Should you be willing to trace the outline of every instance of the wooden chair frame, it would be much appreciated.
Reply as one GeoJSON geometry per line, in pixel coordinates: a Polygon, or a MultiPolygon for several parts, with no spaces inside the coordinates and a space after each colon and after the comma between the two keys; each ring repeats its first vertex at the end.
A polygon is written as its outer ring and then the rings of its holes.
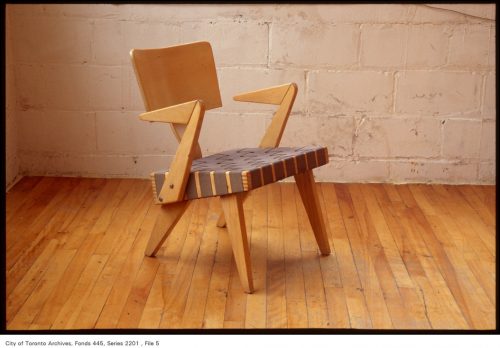
{"type": "MultiPolygon", "coordinates": [[[[174,133],[179,141],[179,146],[172,161],[156,203],[161,205],[161,211],[156,221],[145,252],[146,256],[154,256],[158,251],[185,211],[191,201],[183,200],[193,160],[203,157],[198,142],[206,106],[204,100],[196,99],[152,110],[151,101],[144,89],[144,82],[138,70],[135,55],[135,50],[131,50],[131,55],[139,84],[148,111],[140,115],[141,120],[153,122],[166,122],[172,124],[174,133]]],[[[220,196],[223,211],[220,215],[217,225],[223,228],[227,223],[227,228],[241,282],[245,292],[250,293],[254,291],[247,235],[244,220],[243,203],[249,191],[220,196]]],[[[261,103],[278,105],[278,108],[260,143],[261,148],[278,147],[280,142],[298,90],[294,82],[240,94],[234,97],[234,101],[261,103]]],[[[312,171],[312,169],[294,176],[317,242],[322,255],[331,254],[326,227],[322,213],[312,171]]],[[[221,105],[220,100],[211,103],[216,107],[221,105]]],[[[209,43],[193,43],[193,49],[200,45],[209,43]]]]}

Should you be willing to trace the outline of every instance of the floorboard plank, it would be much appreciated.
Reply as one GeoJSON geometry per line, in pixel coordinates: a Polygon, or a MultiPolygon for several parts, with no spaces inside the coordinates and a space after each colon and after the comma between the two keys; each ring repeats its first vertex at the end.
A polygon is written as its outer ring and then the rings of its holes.
{"type": "MultiPolygon", "coordinates": [[[[302,260],[301,260],[304,277],[304,287],[306,299],[307,318],[309,327],[320,328],[325,328],[329,326],[328,314],[328,310],[325,293],[323,277],[320,260],[326,258],[335,263],[335,253],[325,256],[320,255],[318,245],[314,237],[313,231],[302,201],[297,187],[295,187],[295,206],[298,223],[300,243],[302,250],[302,260]],[[301,244],[306,240],[306,244],[301,244]]],[[[319,202],[323,209],[324,211],[324,202],[319,202]]],[[[321,201],[321,192],[317,192],[321,201]]]]}
{"type": "Polygon", "coordinates": [[[251,195],[253,201],[258,203],[254,204],[251,225],[252,230],[250,248],[253,276],[255,290],[253,294],[247,297],[247,301],[245,317],[245,328],[266,328],[267,288],[267,265],[268,233],[267,225],[268,217],[268,190],[266,186],[253,191],[251,195]]]}
{"type": "Polygon", "coordinates": [[[139,324],[151,288],[159,267],[159,262],[153,258],[144,258],[140,268],[134,281],[116,326],[120,328],[137,328],[139,324]]]}
{"type": "MultiPolygon", "coordinates": [[[[33,188],[33,189],[26,192],[24,199],[20,199],[18,194],[18,202],[15,206],[16,208],[10,215],[6,217],[7,226],[11,228],[16,228],[20,226],[24,223],[31,223],[36,216],[40,213],[58,190],[60,183],[59,178],[49,177],[43,177],[33,188]]],[[[16,191],[18,183],[10,191],[16,191]]],[[[9,236],[9,229],[7,229],[7,236],[9,236]]],[[[7,249],[10,247],[7,244],[7,249]]],[[[24,181],[27,178],[23,178],[24,181]]]]}
{"type": "Polygon", "coordinates": [[[339,227],[348,237],[351,246],[360,284],[359,288],[363,293],[365,300],[367,310],[369,313],[371,322],[374,327],[385,328],[393,328],[392,323],[378,278],[374,270],[373,260],[371,255],[376,255],[380,246],[380,242],[373,239],[374,234],[369,232],[367,224],[371,224],[371,219],[367,214],[367,210],[366,205],[358,190],[353,187],[342,185],[335,185],[335,190],[331,191],[332,202],[338,202],[332,206],[338,205],[340,213],[336,219],[336,209],[332,208],[329,210],[335,219],[343,222],[339,227]]]}
{"type": "Polygon", "coordinates": [[[347,223],[347,219],[354,218],[354,215],[343,216],[344,212],[340,213],[340,208],[334,208],[342,200],[341,196],[345,197],[347,188],[347,184],[336,184],[325,188],[323,196],[328,213],[327,218],[330,227],[329,229],[332,236],[333,247],[338,263],[349,315],[350,324],[352,328],[372,328],[372,322],[363,291],[362,283],[360,278],[364,278],[364,266],[367,254],[363,249],[351,247],[351,240],[356,241],[357,239],[351,233],[351,238],[348,237],[348,233],[346,229],[347,223]],[[361,260],[356,263],[356,259],[361,260]]]}
{"type": "Polygon", "coordinates": [[[193,211],[187,234],[177,266],[174,279],[168,289],[164,289],[165,299],[165,308],[159,328],[163,328],[170,327],[177,328],[181,326],[182,318],[184,312],[196,261],[199,250],[204,229],[204,225],[208,209],[208,205],[207,200],[198,200],[193,203],[193,211]]]}
{"type": "Polygon", "coordinates": [[[7,294],[9,294],[13,288],[33,264],[40,254],[45,248],[51,239],[57,238],[59,246],[63,247],[68,234],[68,230],[72,229],[75,222],[81,219],[81,212],[85,211],[85,205],[93,201],[98,193],[103,180],[88,180],[87,183],[95,183],[89,186],[90,194],[86,195],[86,199],[82,203],[84,204],[74,206],[70,209],[58,209],[53,218],[43,228],[39,234],[35,232],[31,239],[29,244],[20,252],[17,261],[7,272],[8,277],[7,288],[7,294]]]}
{"type": "Polygon", "coordinates": [[[286,297],[285,274],[284,245],[283,234],[283,224],[281,206],[281,186],[276,184],[267,185],[268,195],[268,218],[267,222],[268,236],[267,263],[267,278],[266,282],[267,290],[267,306],[266,308],[267,316],[266,320],[268,328],[279,327],[287,327],[287,316],[286,297]]]}
{"type": "Polygon", "coordinates": [[[154,329],[158,328],[161,318],[163,310],[164,305],[162,287],[162,275],[164,272],[164,264],[159,264],[150,292],[147,295],[147,299],[139,321],[138,328],[150,329],[154,329]]]}
{"type": "MultiPolygon", "coordinates": [[[[15,287],[11,293],[7,298],[6,312],[7,316],[7,323],[9,323],[34,290],[42,278],[47,268],[50,263],[58,245],[58,241],[52,238],[47,244],[31,267],[20,281],[15,287]]],[[[7,288],[12,281],[10,276],[7,272],[7,288]]]]}
{"type": "Polygon", "coordinates": [[[287,315],[288,328],[307,328],[308,324],[307,307],[305,291],[305,284],[302,263],[302,256],[300,244],[300,237],[294,197],[295,184],[285,184],[281,186],[281,195],[284,238],[285,278],[287,315]]]}
{"type": "MultiPolygon", "coordinates": [[[[100,241],[102,237],[101,235],[90,235],[82,244],[80,248],[76,249],[76,253],[61,278],[56,288],[51,294],[38,314],[33,323],[39,328],[49,329],[54,324],[59,313],[65,305],[72,295],[74,289],[87,266],[94,250],[100,241]]],[[[103,260],[102,257],[94,260],[100,264],[103,260]]],[[[88,282],[89,278],[85,278],[82,282],[88,282]]],[[[94,272],[96,267],[90,269],[94,272]]],[[[59,325],[59,327],[64,328],[64,325],[59,325]]]]}
{"type": "Polygon", "coordinates": [[[231,265],[233,261],[231,246],[227,232],[224,228],[218,228],[217,233],[218,240],[217,249],[215,253],[215,257],[207,296],[206,307],[204,315],[204,328],[219,328],[223,327],[225,310],[229,286],[231,265]]]}
{"type": "MultiPolygon", "coordinates": [[[[205,225],[205,229],[202,237],[199,254],[198,255],[189,292],[187,296],[186,305],[182,319],[181,327],[188,328],[202,328],[210,280],[210,276],[213,268],[215,252],[217,247],[217,228],[216,224],[218,219],[218,214],[212,213],[208,213],[205,225]]],[[[212,207],[217,199],[210,199],[209,203],[209,211],[213,211],[212,207]]]]}
{"type": "Polygon", "coordinates": [[[453,326],[459,328],[466,328],[471,327],[470,313],[468,313],[462,293],[458,285],[455,272],[443,248],[436,237],[431,231],[432,229],[426,220],[422,212],[418,207],[407,209],[405,213],[409,234],[413,241],[417,246],[417,253],[418,257],[426,276],[436,291],[436,294],[446,306],[446,311],[450,318],[450,324],[453,320],[453,326]]]}
{"type": "Polygon", "coordinates": [[[116,179],[114,180],[109,180],[100,194],[96,197],[91,197],[83,205],[90,207],[82,212],[78,218],[73,221],[71,225],[65,228],[65,237],[62,241],[63,247],[70,250],[79,248],[81,244],[88,234],[104,234],[107,230],[116,211],[133,186],[133,181],[125,179],[116,179]]]}
{"type": "MultiPolygon", "coordinates": [[[[79,311],[76,322],[83,328],[94,328],[100,316],[114,286],[118,289],[120,285],[120,280],[129,286],[120,276],[120,274],[127,273],[133,265],[137,265],[144,257],[144,251],[158,211],[157,209],[149,209],[140,227],[138,227],[136,233],[123,234],[110,254],[103,254],[110,256],[92,289],[87,304],[79,311]]],[[[117,222],[111,221],[109,225],[111,229],[122,228],[122,222],[117,222]]],[[[94,255],[100,255],[95,248],[94,255]]],[[[135,229],[129,229],[130,232],[135,229]]],[[[114,291],[119,292],[119,290],[114,291]]]]}
{"type": "Polygon", "coordinates": [[[53,259],[48,266],[41,279],[28,298],[13,318],[7,325],[7,329],[13,330],[20,329],[28,329],[39,311],[50,294],[53,290],[64,271],[75,254],[76,250],[69,250],[59,249],[52,255],[53,259]]]}
{"type": "Polygon", "coordinates": [[[489,227],[496,227],[496,220],[494,214],[490,210],[487,205],[485,201],[480,198],[471,186],[467,185],[461,185],[453,189],[459,192],[462,197],[467,201],[471,208],[475,210],[485,224],[489,227]]]}
{"type": "MultiPolygon", "coordinates": [[[[73,180],[64,180],[52,191],[47,193],[51,195],[50,200],[44,202],[49,198],[40,199],[40,201],[47,203],[43,206],[31,207],[36,213],[16,223],[8,225],[6,243],[8,247],[6,252],[7,258],[6,269],[10,271],[14,264],[18,261],[22,254],[21,252],[29,245],[32,240],[37,238],[38,235],[44,231],[50,230],[50,222],[54,217],[58,215],[59,207],[70,204],[72,194],[78,187],[81,181],[73,180]]],[[[89,184],[86,180],[84,184],[89,184]]]]}
{"type": "Polygon", "coordinates": [[[37,186],[42,180],[45,177],[37,176],[34,177],[24,177],[6,193],[6,212],[5,217],[7,222],[11,222],[10,221],[12,217],[20,212],[20,207],[30,198],[30,193],[34,191],[37,186]]]}
{"type": "MultiPolygon", "coordinates": [[[[151,208],[150,193],[147,187],[137,185],[133,187],[116,212],[116,214],[99,244],[94,252],[97,255],[111,255],[116,254],[116,250],[120,249],[120,242],[128,236],[134,240],[138,234],[142,235],[146,234],[139,228],[147,215],[148,210],[151,208]],[[128,198],[134,192],[137,193],[138,199],[134,200],[128,198]]],[[[137,247],[136,249],[132,249],[122,266],[120,272],[114,282],[112,288],[100,313],[97,321],[95,325],[96,328],[115,328],[119,319],[119,315],[122,311],[132,287],[132,284],[136,277],[144,261],[144,249],[137,247]]]]}
{"type": "Polygon", "coordinates": [[[92,255],[89,260],[87,266],[83,271],[72,291],[70,296],[59,312],[51,327],[53,329],[66,329],[73,328],[78,314],[80,310],[85,304],[94,284],[102,270],[109,256],[107,255],[92,255]]]}

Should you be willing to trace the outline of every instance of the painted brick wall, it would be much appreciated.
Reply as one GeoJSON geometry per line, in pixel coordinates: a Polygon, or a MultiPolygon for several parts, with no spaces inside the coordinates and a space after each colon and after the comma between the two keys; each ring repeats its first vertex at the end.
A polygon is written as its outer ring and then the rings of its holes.
{"type": "MultiPolygon", "coordinates": [[[[18,123],[16,117],[16,89],[14,71],[15,64],[14,66],[12,47],[10,37],[11,32],[7,29],[6,36],[6,67],[5,86],[6,92],[5,99],[6,103],[5,132],[6,137],[5,141],[6,145],[5,153],[6,163],[6,187],[7,189],[14,184],[19,176],[18,143],[18,131],[17,127],[18,123]]],[[[11,28],[10,16],[6,16],[6,27],[11,28]]]]}
{"type": "Polygon", "coordinates": [[[293,81],[299,85],[299,94],[281,145],[326,144],[330,153],[330,164],[316,171],[317,180],[340,182],[408,182],[495,183],[495,6],[487,5],[461,5],[468,16],[455,7],[448,10],[422,5],[8,5],[12,68],[15,73],[15,106],[7,109],[8,118],[15,118],[18,135],[16,140],[20,174],[146,177],[151,170],[168,166],[177,146],[168,126],[140,122],[136,116],[144,110],[128,55],[130,48],[159,47],[200,40],[211,41],[214,50],[224,106],[207,114],[201,136],[202,151],[206,154],[233,147],[255,146],[269,123],[274,106],[233,102],[230,97],[241,92],[293,81]]]}

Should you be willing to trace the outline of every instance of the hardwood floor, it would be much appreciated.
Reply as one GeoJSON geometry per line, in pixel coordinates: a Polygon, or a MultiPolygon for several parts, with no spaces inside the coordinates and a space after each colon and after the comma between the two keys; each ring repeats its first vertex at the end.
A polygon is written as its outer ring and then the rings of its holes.
{"type": "Polygon", "coordinates": [[[308,328],[441,329],[495,329],[496,186],[399,185],[379,184],[319,184],[321,204],[326,217],[332,254],[326,257],[320,255],[296,186],[289,183],[268,185],[253,192],[244,205],[253,269],[255,293],[250,296],[243,292],[234,261],[226,229],[215,227],[222,204],[218,198],[196,200],[188,209],[154,259],[143,256],[159,207],[153,204],[149,181],[130,179],[102,179],[25,177],[6,194],[7,243],[6,258],[7,329],[156,328],[308,328]]]}

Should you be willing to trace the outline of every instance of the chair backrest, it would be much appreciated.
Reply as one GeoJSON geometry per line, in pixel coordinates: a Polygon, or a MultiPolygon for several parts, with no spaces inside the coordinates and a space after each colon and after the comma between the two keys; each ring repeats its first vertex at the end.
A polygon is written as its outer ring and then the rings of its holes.
{"type": "Polygon", "coordinates": [[[163,48],[149,49],[134,49],[130,52],[138,81],[145,105],[146,111],[150,111],[198,99],[202,99],[207,110],[223,106],[222,105],[216,70],[211,45],[207,42],[196,42],[187,44],[163,48]]]}

